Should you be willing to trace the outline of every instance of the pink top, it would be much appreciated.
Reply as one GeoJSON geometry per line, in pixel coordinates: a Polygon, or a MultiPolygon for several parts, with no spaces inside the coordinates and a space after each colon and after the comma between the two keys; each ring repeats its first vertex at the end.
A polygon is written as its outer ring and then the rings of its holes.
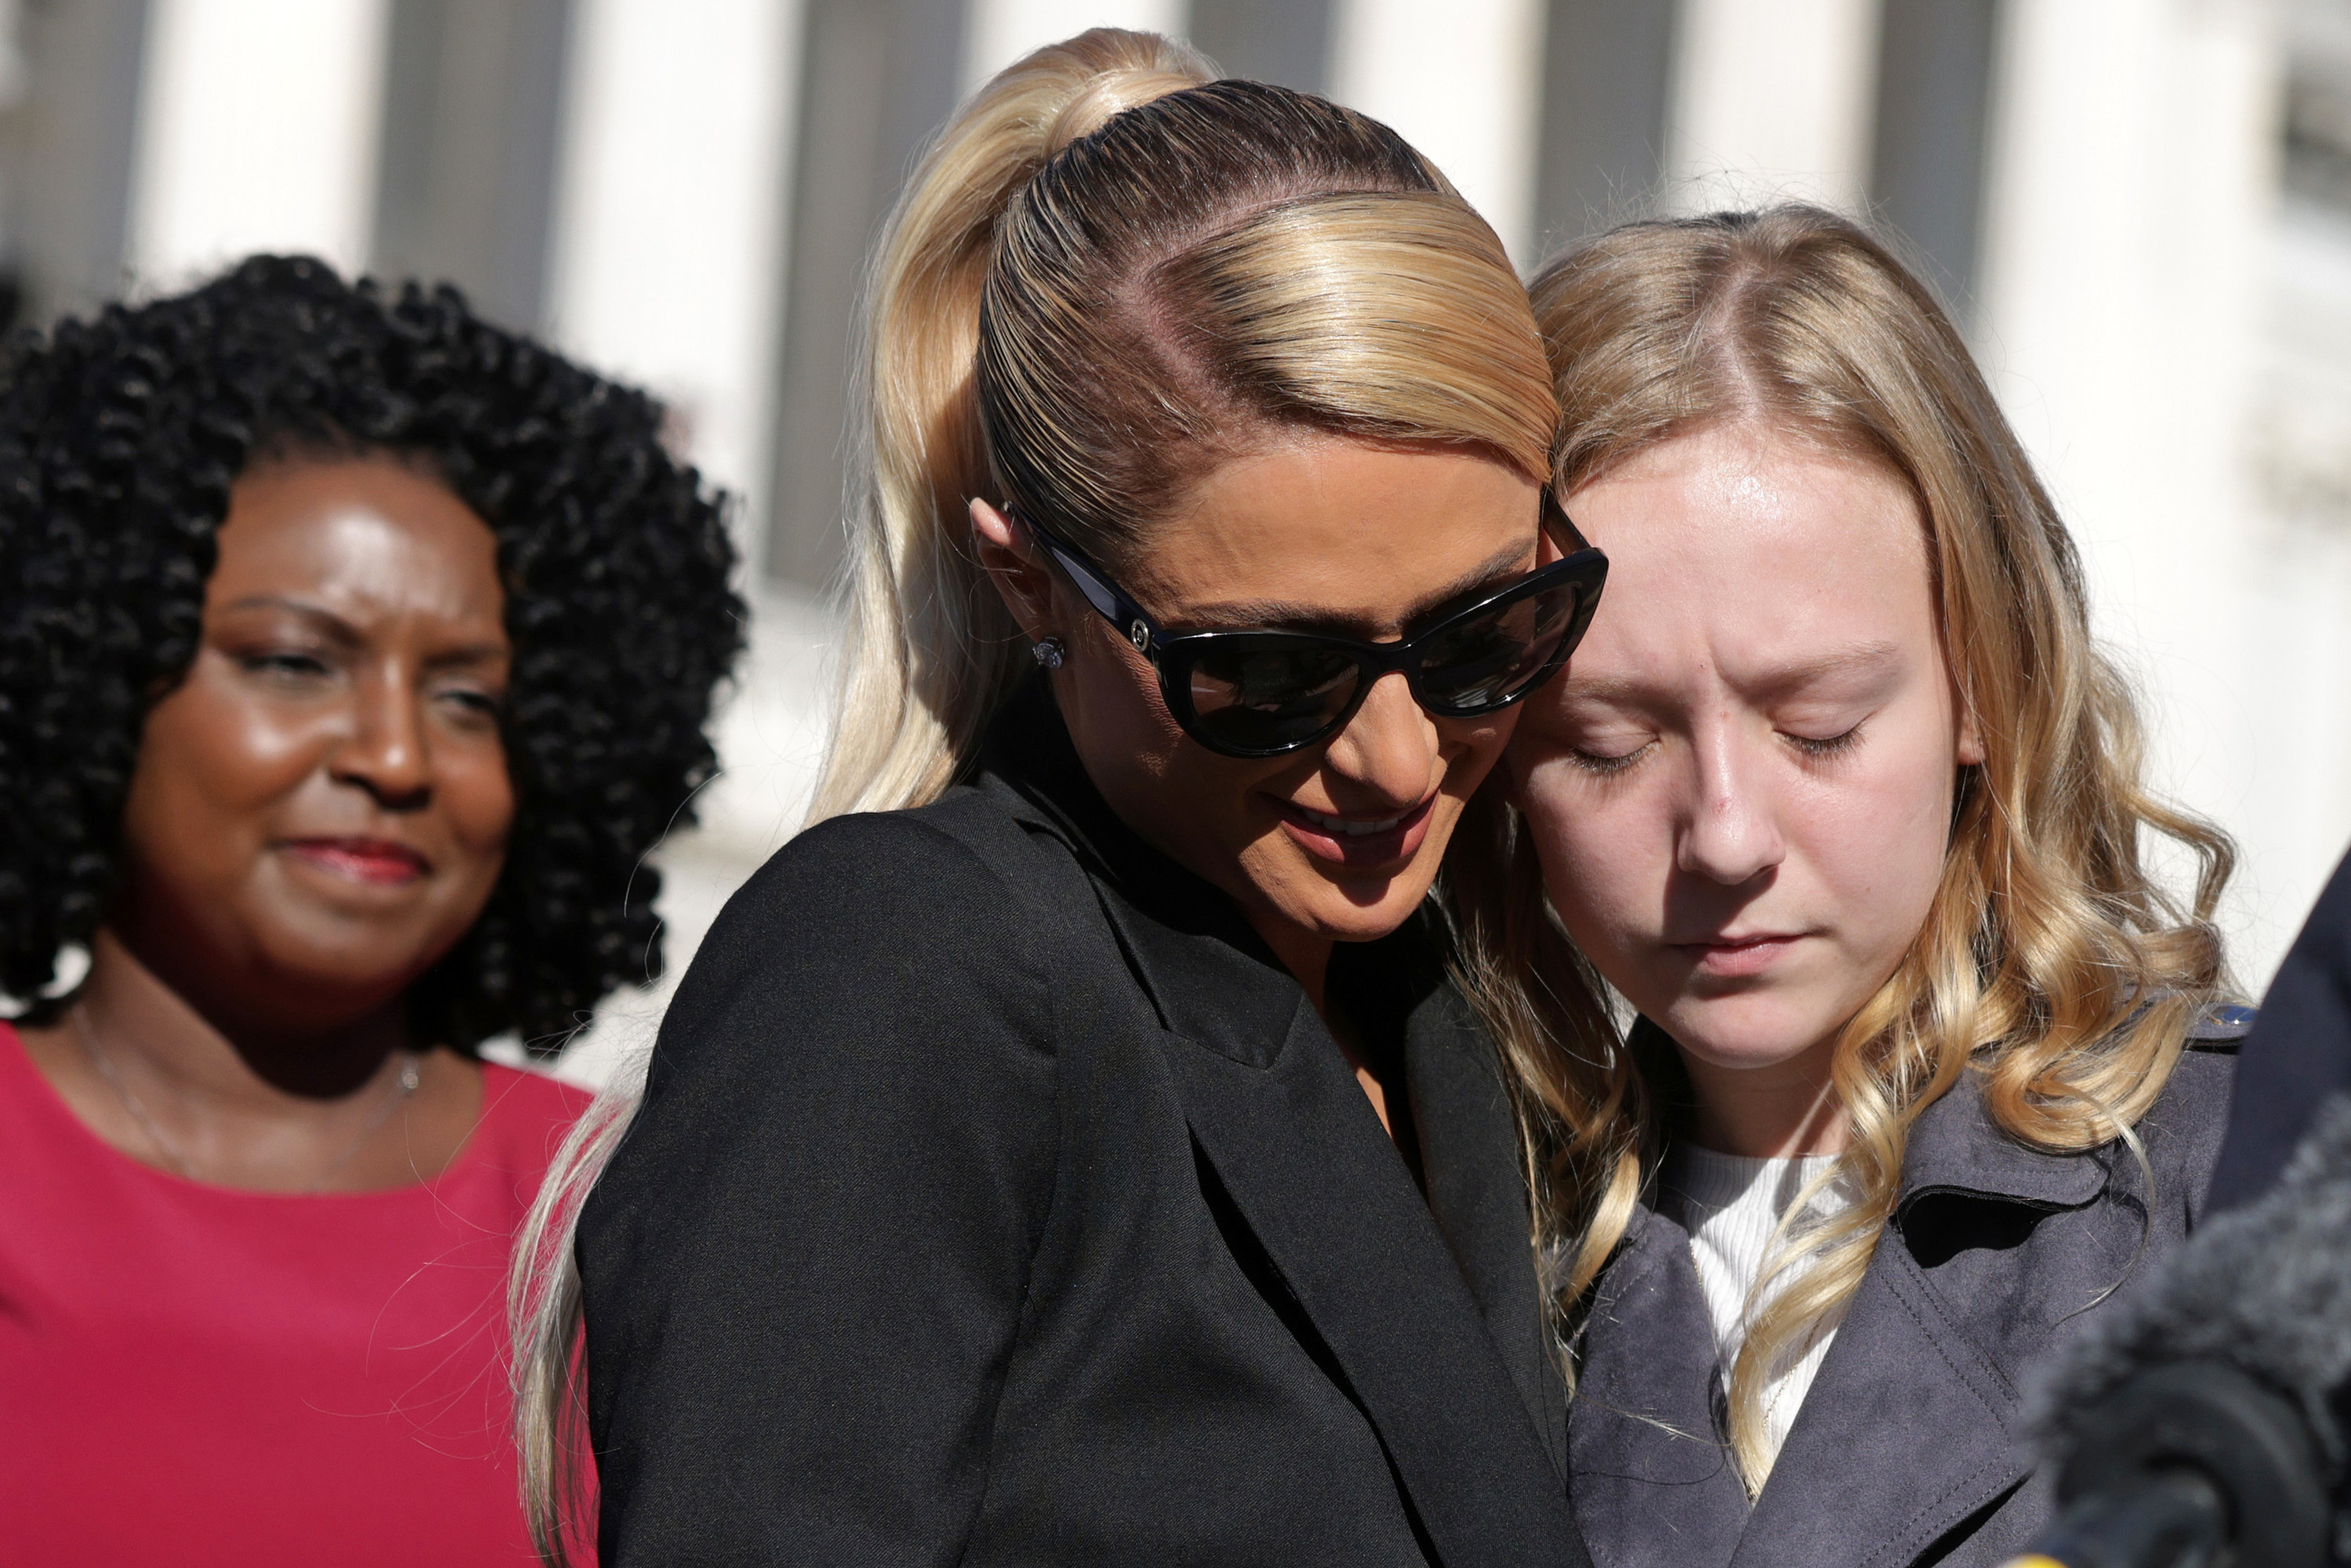
{"type": "Polygon", "coordinates": [[[580,1091],[486,1063],[481,1122],[455,1161],[434,1182],[373,1193],[303,1196],[258,1193],[193,1183],[148,1167],[110,1148],[84,1125],[34,1067],[14,1030],[0,1022],[0,1563],[89,1565],[417,1565],[520,1568],[534,1562],[522,1522],[511,1449],[503,1289],[509,1248],[566,1126],[588,1103],[580,1091]]]}

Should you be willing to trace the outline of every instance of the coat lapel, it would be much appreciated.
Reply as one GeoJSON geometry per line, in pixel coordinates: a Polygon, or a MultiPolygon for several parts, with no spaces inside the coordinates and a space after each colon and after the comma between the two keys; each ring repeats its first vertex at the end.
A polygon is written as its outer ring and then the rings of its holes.
{"type": "Polygon", "coordinates": [[[1922,1115],[1911,1132],[1896,1223],[1886,1229],[1761,1495],[1732,1563],[1735,1568],[1798,1563],[1898,1568],[2030,1475],[2035,1458],[2022,1430],[2014,1371],[1986,1352],[2000,1338],[1961,1301],[1937,1288],[1907,1241],[1902,1224],[1928,1198],[2010,1204],[2045,1211],[2091,1203],[2105,1189],[2107,1170],[2095,1156],[2042,1155],[2006,1139],[1985,1113],[1977,1080],[1970,1072],[1922,1115]]]}
{"type": "Polygon", "coordinates": [[[1604,1275],[1578,1339],[1579,1376],[1570,1420],[1570,1467],[1575,1515],[1598,1568],[1719,1568],[1729,1562],[1750,1518],[1749,1498],[1719,1434],[1715,1340],[1685,1229],[1646,1206],[1637,1208],[1624,1244],[1604,1275]]]}
{"type": "Polygon", "coordinates": [[[2020,1428],[2018,1392],[2008,1376],[1978,1350],[1896,1236],[1885,1236],[1790,1432],[1732,1560],[1733,1568],[1803,1563],[1831,1568],[1906,1564],[1938,1537],[2023,1478],[2032,1462],[2020,1428]]]}

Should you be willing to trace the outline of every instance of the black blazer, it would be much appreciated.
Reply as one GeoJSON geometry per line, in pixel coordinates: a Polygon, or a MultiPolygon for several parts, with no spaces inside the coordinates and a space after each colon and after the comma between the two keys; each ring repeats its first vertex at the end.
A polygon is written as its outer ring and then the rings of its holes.
{"type": "Polygon", "coordinates": [[[2198,1222],[2226,1122],[2235,1047],[2252,1010],[2228,1007],[2194,1029],[2169,1082],[2137,1128],[2147,1168],[2119,1143],[2074,1155],[2043,1154],[2010,1140],[1989,1116],[1972,1072],[1919,1115],[1908,1138],[1896,1207],[1762,1490],[1751,1505],[1725,1448],[1714,1336],[1685,1228],[1644,1197],[1624,1246],[1604,1271],[1578,1350],[1582,1374],[1570,1421],[1576,1513],[1599,1568],[1993,1568],[2021,1552],[2054,1516],[2053,1486],[2023,1421],[2035,1366],[2085,1324],[2147,1284],[2198,1222]]]}
{"type": "Polygon", "coordinates": [[[585,1285],[590,1419],[604,1494],[600,1542],[607,1568],[645,1563],[1330,1564],[1583,1565],[1563,1484],[1563,1396],[1547,1366],[1515,1132],[1494,1059],[1416,928],[1334,959],[1332,993],[1401,1069],[1427,1196],[1387,1137],[1319,1015],[1226,898],[1143,844],[1102,804],[1040,686],[998,726],[980,781],[920,810],[837,819],[796,838],[733,899],[684,977],[660,1032],[643,1111],[583,1211],[576,1250],[585,1285]]]}

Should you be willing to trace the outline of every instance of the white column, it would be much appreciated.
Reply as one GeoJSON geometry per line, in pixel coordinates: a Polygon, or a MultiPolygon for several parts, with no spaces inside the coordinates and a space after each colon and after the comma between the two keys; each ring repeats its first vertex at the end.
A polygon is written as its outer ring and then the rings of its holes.
{"type": "Polygon", "coordinates": [[[1111,26],[1180,37],[1186,18],[1184,0],[968,0],[963,72],[964,90],[969,92],[1008,65],[1040,47],[1065,39],[1096,26],[1111,26]]]}
{"type": "Polygon", "coordinates": [[[1422,0],[1339,0],[1332,73],[1334,98],[1390,124],[1440,168],[1488,220],[1521,264],[1531,260],[1536,142],[1540,120],[1543,7],[1539,0],[1452,0],[1442,5],[1422,0]]]}
{"type": "Polygon", "coordinates": [[[363,267],[369,244],[389,16],[387,0],[152,0],[134,170],[129,249],[133,274],[152,285],[173,287],[250,251],[299,251],[318,254],[348,272],[363,267]]]}
{"type": "Polygon", "coordinates": [[[714,731],[722,774],[695,801],[701,826],[671,840],[659,853],[668,981],[650,995],[625,988],[605,1002],[592,1033],[562,1063],[566,1076],[598,1082],[632,1050],[649,1044],[671,990],[727,895],[798,826],[821,745],[825,654],[832,627],[821,608],[766,591],[758,573],[769,489],[800,42],[799,0],[578,0],[553,237],[549,331],[567,353],[654,392],[673,409],[678,442],[709,479],[742,498],[736,516],[752,646],[723,699],[714,731]]]}
{"type": "Polygon", "coordinates": [[[1864,199],[1871,151],[1879,17],[1879,0],[1682,0],[1667,159],[1669,201],[1681,211],[1700,211],[1795,197],[1855,212],[1864,199]]]}
{"type": "Polygon", "coordinates": [[[750,500],[746,522],[763,511],[784,263],[799,9],[790,0],[578,0],[554,231],[549,319],[557,341],[601,369],[641,382],[670,402],[690,455],[713,479],[750,500]]]}
{"type": "Polygon", "coordinates": [[[2226,917],[2242,978],[2262,984],[2341,844],[2314,838],[2283,804],[2295,782],[2346,728],[2341,668],[2312,674],[2273,656],[2285,632],[2263,608],[2287,591],[2251,477],[2250,430],[2271,236],[2279,52],[2274,13],[2265,0],[2043,0],[2006,7],[1998,63],[1980,291],[1986,368],[2081,543],[2096,629],[2138,678],[2147,695],[2156,786],[2244,836],[2249,854],[2226,917]]]}

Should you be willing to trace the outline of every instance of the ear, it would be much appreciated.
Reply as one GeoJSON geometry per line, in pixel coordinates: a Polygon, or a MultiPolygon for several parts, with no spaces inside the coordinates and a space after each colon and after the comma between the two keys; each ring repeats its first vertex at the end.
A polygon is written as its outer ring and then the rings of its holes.
{"type": "Polygon", "coordinates": [[[1012,616],[1032,642],[1061,630],[1055,622],[1053,579],[1040,550],[1029,532],[987,501],[975,498],[968,504],[973,539],[977,558],[1012,616]]]}
{"type": "Polygon", "coordinates": [[[1959,719],[1955,758],[1960,766],[1981,766],[1985,759],[1985,752],[1971,708],[1963,700],[1959,706],[1959,719]]]}

